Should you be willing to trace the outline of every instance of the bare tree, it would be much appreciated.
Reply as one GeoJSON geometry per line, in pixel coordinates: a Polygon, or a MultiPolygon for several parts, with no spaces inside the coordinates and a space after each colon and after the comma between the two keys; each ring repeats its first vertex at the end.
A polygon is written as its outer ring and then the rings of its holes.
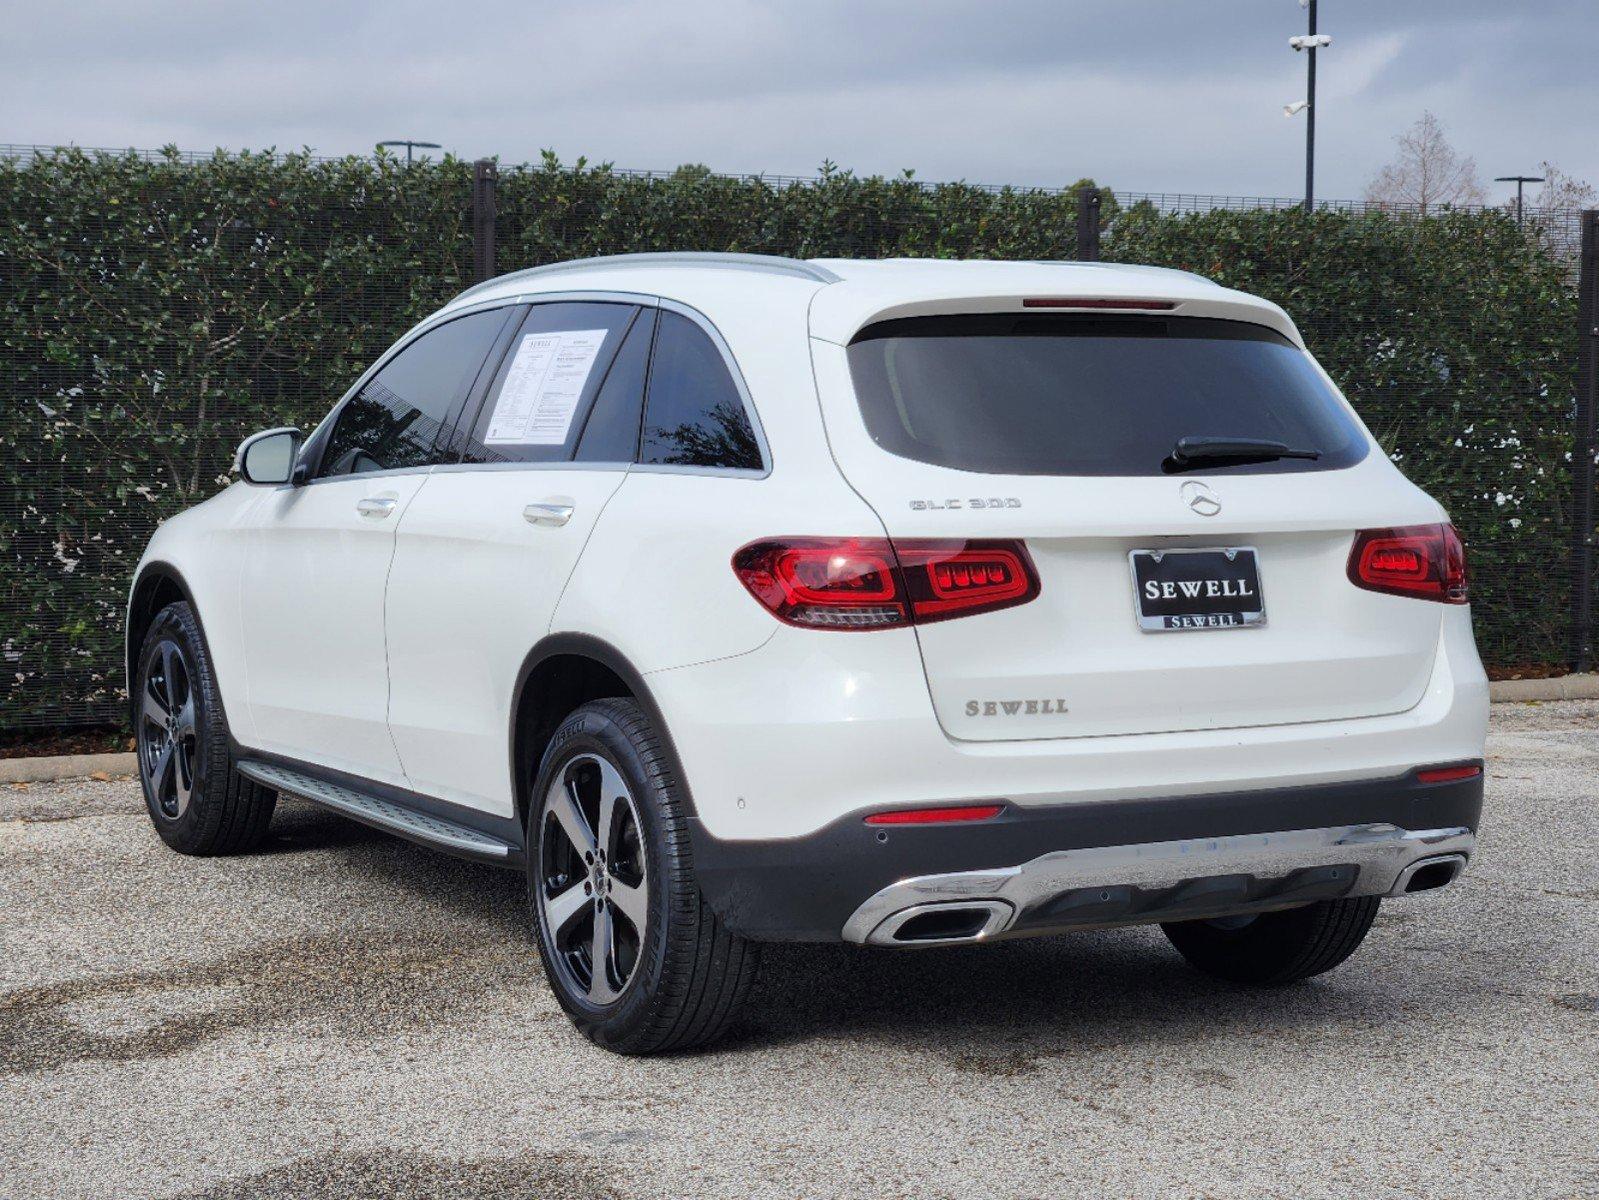
{"type": "Polygon", "coordinates": [[[1554,164],[1546,160],[1540,164],[1537,174],[1544,180],[1537,197],[1535,207],[1547,209],[1585,209],[1599,206],[1599,192],[1590,184],[1564,172],[1554,164]]]}
{"type": "Polygon", "coordinates": [[[1399,150],[1395,160],[1382,168],[1367,188],[1367,200],[1377,204],[1414,207],[1423,213],[1442,205],[1480,204],[1486,199],[1486,192],[1478,176],[1474,159],[1461,157],[1448,141],[1438,119],[1429,110],[1409,130],[1395,137],[1399,150]]]}

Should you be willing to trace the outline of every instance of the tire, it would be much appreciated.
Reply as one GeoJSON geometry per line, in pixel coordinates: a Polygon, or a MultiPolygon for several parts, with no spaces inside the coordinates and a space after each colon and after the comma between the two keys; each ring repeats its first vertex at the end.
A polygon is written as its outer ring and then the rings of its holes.
{"type": "Polygon", "coordinates": [[[758,947],[725,928],[703,899],[693,873],[685,797],[664,753],[660,735],[635,700],[602,698],[579,707],[556,730],[531,783],[526,843],[529,901],[542,960],[553,992],[578,1029],[598,1046],[618,1054],[637,1055],[698,1049],[720,1038],[734,1021],[754,981],[758,947]],[[599,973],[594,970],[597,946],[607,950],[599,973]]]}
{"type": "Polygon", "coordinates": [[[1192,966],[1206,974],[1232,982],[1258,986],[1280,986],[1326,972],[1342,963],[1360,946],[1375,919],[1380,901],[1376,896],[1318,901],[1296,909],[1260,914],[1239,925],[1235,919],[1185,921],[1161,925],[1168,939],[1192,966]]]}
{"type": "Polygon", "coordinates": [[[213,670],[197,618],[187,602],[174,602],[156,614],[140,648],[132,708],[139,774],[149,815],[160,837],[169,847],[183,854],[206,856],[250,851],[265,840],[277,794],[241,776],[233,767],[227,726],[213,670]]]}

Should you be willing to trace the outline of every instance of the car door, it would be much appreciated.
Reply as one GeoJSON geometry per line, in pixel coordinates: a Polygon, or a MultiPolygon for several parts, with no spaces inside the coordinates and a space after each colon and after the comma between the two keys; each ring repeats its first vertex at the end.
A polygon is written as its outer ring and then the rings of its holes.
{"type": "Polygon", "coordinates": [[[399,519],[424,485],[441,439],[510,315],[503,309],[490,309],[435,324],[402,344],[336,411],[325,434],[320,429],[305,450],[312,478],[276,489],[255,511],[240,583],[247,700],[258,750],[389,783],[403,783],[403,774],[387,728],[387,674],[382,603],[399,519]]]}
{"type": "Polygon", "coordinates": [[[654,308],[620,300],[554,300],[535,304],[468,406],[476,415],[463,420],[461,461],[437,468],[401,518],[386,600],[390,733],[413,790],[504,817],[515,813],[508,743],[514,693],[524,658],[548,630],[552,612],[599,516],[624,479],[637,442],[641,405],[656,314],[654,308]]]}

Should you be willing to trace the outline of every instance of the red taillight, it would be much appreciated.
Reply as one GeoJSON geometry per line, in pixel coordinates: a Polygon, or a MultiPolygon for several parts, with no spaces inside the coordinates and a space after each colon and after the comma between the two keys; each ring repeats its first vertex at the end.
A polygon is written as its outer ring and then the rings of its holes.
{"type": "Polygon", "coordinates": [[[898,541],[894,543],[916,622],[924,623],[1026,603],[1039,593],[1038,578],[1024,545],[1020,542],[980,541],[898,541]]]}
{"type": "Polygon", "coordinates": [[[1024,545],[1018,541],[997,541],[782,538],[751,543],[733,555],[733,569],[750,593],[783,622],[810,628],[867,630],[934,621],[995,610],[1027,602],[1039,594],[1039,579],[1024,545]]]}
{"type": "Polygon", "coordinates": [[[1358,586],[1374,591],[1456,604],[1466,604],[1468,596],[1464,547],[1453,525],[1443,524],[1358,531],[1348,562],[1348,578],[1358,586]]]}
{"type": "Polygon", "coordinates": [[[926,824],[981,821],[997,816],[1004,808],[1001,804],[974,805],[886,811],[869,815],[864,818],[866,824],[877,825],[926,824]]]}
{"type": "Polygon", "coordinates": [[[1456,766],[1421,769],[1417,771],[1415,776],[1418,782],[1430,784],[1456,781],[1478,777],[1482,774],[1482,766],[1473,764],[1456,766]]]}
{"type": "Polygon", "coordinates": [[[751,594],[783,621],[800,626],[841,629],[872,629],[902,625],[908,622],[892,548],[886,539],[837,539],[799,538],[751,543],[734,555],[733,568],[751,594]]]}

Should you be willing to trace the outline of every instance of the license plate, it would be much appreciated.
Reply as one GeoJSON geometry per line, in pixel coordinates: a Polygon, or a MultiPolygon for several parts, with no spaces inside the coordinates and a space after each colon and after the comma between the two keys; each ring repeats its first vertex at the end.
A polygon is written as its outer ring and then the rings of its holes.
{"type": "Polygon", "coordinates": [[[1262,625],[1265,617],[1256,553],[1253,548],[1222,548],[1198,550],[1138,550],[1130,553],[1139,625],[1146,632],[1233,628],[1262,625]]]}

